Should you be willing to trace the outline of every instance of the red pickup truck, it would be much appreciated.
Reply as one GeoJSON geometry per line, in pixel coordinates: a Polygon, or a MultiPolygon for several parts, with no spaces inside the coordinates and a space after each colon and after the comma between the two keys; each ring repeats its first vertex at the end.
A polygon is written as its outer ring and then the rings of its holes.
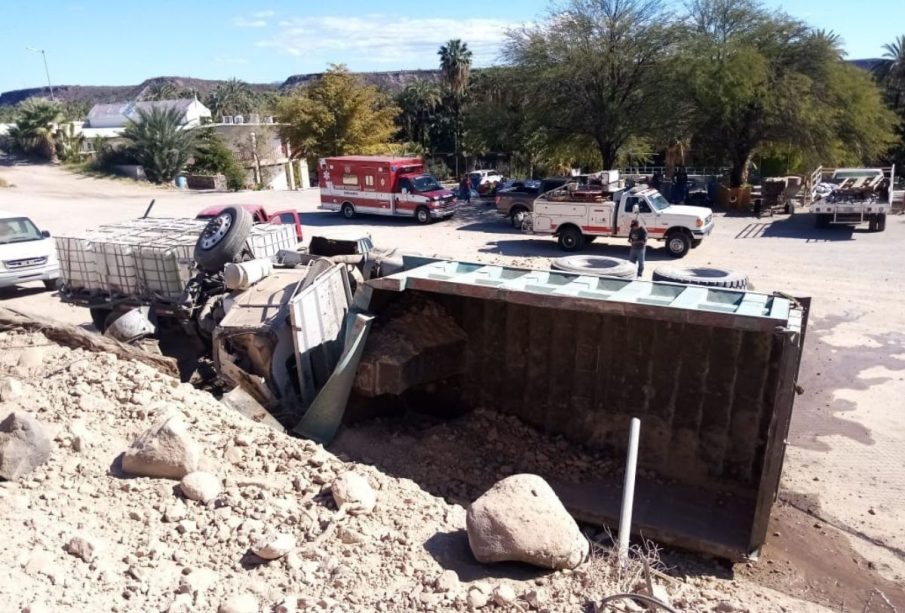
{"type": "MultiPolygon", "coordinates": [[[[255,223],[287,224],[294,225],[298,241],[302,241],[303,235],[300,217],[296,211],[290,210],[280,211],[270,214],[267,213],[263,206],[250,204],[239,205],[251,214],[255,223]]],[[[215,217],[230,205],[222,205],[208,207],[199,212],[196,217],[198,219],[210,219],[215,217]]]]}

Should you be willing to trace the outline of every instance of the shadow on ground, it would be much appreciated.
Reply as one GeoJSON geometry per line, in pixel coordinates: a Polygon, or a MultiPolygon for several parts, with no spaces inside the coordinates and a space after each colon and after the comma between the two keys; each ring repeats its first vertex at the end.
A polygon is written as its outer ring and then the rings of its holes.
{"type": "Polygon", "coordinates": [[[845,225],[831,226],[827,228],[816,228],[814,215],[809,214],[798,214],[766,220],[757,219],[745,226],[734,238],[739,239],[786,238],[801,239],[808,243],[833,242],[854,240],[854,234],[867,233],[867,228],[856,228],[845,225]]]}

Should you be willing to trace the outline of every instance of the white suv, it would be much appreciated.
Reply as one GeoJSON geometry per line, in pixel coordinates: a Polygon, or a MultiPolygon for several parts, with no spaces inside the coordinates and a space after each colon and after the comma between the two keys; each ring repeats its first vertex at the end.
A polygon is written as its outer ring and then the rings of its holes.
{"type": "Polygon", "coordinates": [[[47,231],[40,231],[29,218],[10,212],[0,211],[0,288],[12,286],[32,281],[42,281],[48,289],[55,289],[59,282],[59,265],[54,242],[47,231]]]}

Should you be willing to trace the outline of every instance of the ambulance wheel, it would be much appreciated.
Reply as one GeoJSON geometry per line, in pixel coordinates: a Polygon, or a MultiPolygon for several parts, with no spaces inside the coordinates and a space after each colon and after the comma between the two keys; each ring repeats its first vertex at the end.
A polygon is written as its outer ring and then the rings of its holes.
{"type": "Polygon", "coordinates": [[[341,208],[341,213],[345,219],[351,219],[355,217],[355,210],[352,204],[348,203],[344,203],[341,208]]]}
{"type": "Polygon", "coordinates": [[[417,221],[422,224],[426,224],[431,221],[431,217],[429,209],[427,207],[421,206],[416,211],[415,216],[417,221]]]}

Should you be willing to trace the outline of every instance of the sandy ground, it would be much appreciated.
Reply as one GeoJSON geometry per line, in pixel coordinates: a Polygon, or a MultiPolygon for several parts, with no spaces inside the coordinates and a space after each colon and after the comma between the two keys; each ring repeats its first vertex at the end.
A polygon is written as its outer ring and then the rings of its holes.
{"type": "MultiPolygon", "coordinates": [[[[718,216],[715,233],[681,263],[723,265],[747,271],[758,291],[777,291],[814,298],[800,381],[805,393],[797,398],[784,473],[782,499],[842,531],[859,551],[887,578],[905,583],[905,514],[899,508],[905,497],[905,413],[901,409],[905,388],[905,313],[901,306],[905,291],[905,269],[898,263],[905,234],[905,216],[890,216],[885,233],[871,234],[862,229],[815,230],[810,214],[762,219],[718,216]]],[[[550,258],[561,255],[552,238],[527,236],[513,230],[497,216],[492,205],[479,203],[463,208],[454,219],[425,226],[403,219],[359,218],[348,223],[337,214],[317,211],[318,191],[227,194],[177,192],[129,182],[86,178],[55,167],[0,164],[0,175],[16,186],[0,190],[0,209],[29,214],[41,228],[56,234],[70,233],[102,222],[140,217],[152,198],[156,199],[153,216],[190,216],[209,204],[257,202],[272,210],[295,208],[302,213],[306,237],[325,227],[347,225],[368,229],[377,245],[441,253],[468,260],[546,267],[550,258]]],[[[41,288],[25,287],[0,293],[0,298],[13,307],[80,324],[89,322],[86,310],[65,306],[41,288]]],[[[627,246],[614,241],[590,245],[588,253],[627,257],[627,246]]],[[[656,244],[648,250],[647,278],[658,264],[673,260],[656,244]]]]}

